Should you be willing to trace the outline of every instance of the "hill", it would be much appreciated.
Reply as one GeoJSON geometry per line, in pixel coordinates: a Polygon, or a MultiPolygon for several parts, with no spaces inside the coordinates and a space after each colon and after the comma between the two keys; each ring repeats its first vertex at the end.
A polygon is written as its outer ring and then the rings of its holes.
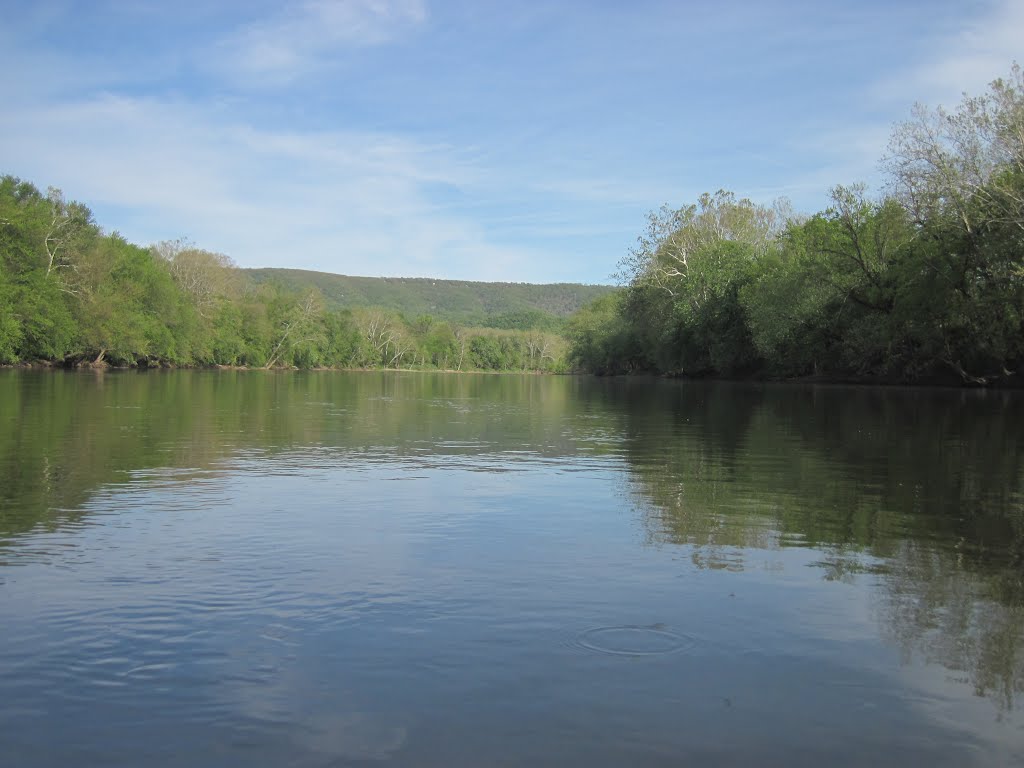
{"type": "Polygon", "coordinates": [[[397,311],[410,320],[425,314],[459,324],[507,328],[555,328],[567,317],[590,301],[615,290],[612,286],[574,284],[569,283],[539,284],[462,281],[425,278],[383,278],[348,276],[294,269],[262,268],[243,270],[256,283],[273,282],[287,289],[301,292],[316,287],[322,292],[329,308],[380,307],[397,311]]]}

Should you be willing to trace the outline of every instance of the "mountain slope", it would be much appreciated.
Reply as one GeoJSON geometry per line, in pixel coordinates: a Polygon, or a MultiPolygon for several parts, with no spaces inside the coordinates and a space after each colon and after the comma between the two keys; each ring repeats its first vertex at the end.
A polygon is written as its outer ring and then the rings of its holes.
{"type": "Polygon", "coordinates": [[[330,308],[380,307],[400,312],[409,319],[425,314],[460,324],[503,327],[540,326],[555,324],[595,298],[615,290],[612,286],[588,285],[564,283],[554,284],[498,283],[446,280],[426,278],[382,278],[347,276],[305,270],[263,268],[243,270],[257,284],[271,282],[290,290],[303,291],[315,287],[321,290],[330,308]]]}

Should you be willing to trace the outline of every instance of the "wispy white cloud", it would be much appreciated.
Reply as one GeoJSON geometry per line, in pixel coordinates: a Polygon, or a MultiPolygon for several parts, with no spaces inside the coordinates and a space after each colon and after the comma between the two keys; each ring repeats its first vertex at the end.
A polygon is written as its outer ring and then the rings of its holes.
{"type": "Polygon", "coordinates": [[[817,164],[809,167],[794,166],[793,171],[780,177],[780,184],[754,193],[758,196],[772,194],[789,196],[796,200],[821,199],[833,185],[864,181],[877,189],[885,184],[880,162],[886,152],[895,123],[907,119],[914,103],[954,107],[965,93],[976,95],[982,93],[991,81],[1008,73],[1013,60],[1021,58],[1024,35],[1024,4],[1018,0],[994,0],[983,6],[966,24],[961,17],[956,26],[915,41],[921,52],[914,62],[899,70],[886,73],[870,82],[860,94],[850,94],[859,108],[832,125],[817,125],[813,131],[794,136],[789,151],[795,159],[814,158],[817,164]]]}
{"type": "Polygon", "coordinates": [[[204,247],[225,252],[244,265],[291,266],[354,274],[429,276],[490,279],[538,270],[552,255],[492,241],[483,225],[457,212],[438,210],[427,191],[434,184],[461,190],[477,182],[480,172],[449,146],[419,143],[399,136],[368,133],[297,133],[273,131],[232,120],[218,111],[183,102],[135,99],[107,95],[93,100],[20,108],[18,121],[0,123],[0,142],[10,158],[21,158],[6,169],[42,184],[62,185],[70,196],[118,213],[112,222],[130,239],[143,243],[185,235],[204,247]]]}
{"type": "Polygon", "coordinates": [[[871,95],[877,99],[905,103],[918,102],[951,106],[959,101],[962,93],[978,94],[993,80],[1008,73],[1012,62],[1024,58],[1024,4],[1018,0],[994,0],[972,19],[932,41],[929,51],[915,67],[878,81],[871,95]]]}
{"type": "Polygon", "coordinates": [[[172,14],[161,2],[77,4],[42,0],[0,26],[0,63],[19,76],[1,81],[0,168],[44,185],[53,183],[96,209],[99,221],[139,243],[185,235],[246,265],[292,266],[351,273],[513,279],[603,278],[643,226],[643,213],[664,203],[679,206],[721,186],[763,201],[787,194],[802,211],[820,209],[832,184],[863,180],[875,185],[891,124],[907,116],[914,100],[950,104],[1007,71],[1024,35],[1024,5],[1018,0],[975,0],[969,12],[943,0],[934,17],[920,18],[915,9],[896,9],[878,29],[882,3],[810,14],[790,3],[777,3],[740,26],[742,45],[719,48],[736,15],[709,7],[694,15],[656,1],[642,13],[551,5],[512,8],[487,2],[437,4],[428,15],[424,0],[262,0],[246,4],[198,2],[172,14]],[[678,48],[681,29],[692,29],[693,45],[678,48]],[[608,51],[631,50],[625,66],[608,51]]]}
{"type": "Polygon", "coordinates": [[[237,82],[248,85],[279,85],[286,84],[332,60],[338,53],[348,48],[382,44],[423,23],[427,15],[423,0],[304,0],[289,3],[277,14],[248,23],[221,41],[213,53],[212,66],[237,82]]]}
{"type": "Polygon", "coordinates": [[[664,179],[651,179],[647,180],[621,177],[576,177],[567,176],[539,180],[535,185],[537,189],[576,202],[601,203],[635,206],[649,206],[654,201],[664,201],[677,198],[681,191],[677,185],[672,185],[664,179]]]}
{"type": "Polygon", "coordinates": [[[801,205],[806,200],[824,201],[828,190],[837,185],[846,185],[863,182],[875,187],[880,179],[878,163],[887,143],[891,128],[890,123],[865,120],[858,124],[832,127],[791,142],[787,150],[794,158],[812,158],[814,162],[790,169],[788,173],[780,176],[778,183],[751,190],[750,195],[756,199],[765,200],[776,197],[786,197],[801,205]]]}

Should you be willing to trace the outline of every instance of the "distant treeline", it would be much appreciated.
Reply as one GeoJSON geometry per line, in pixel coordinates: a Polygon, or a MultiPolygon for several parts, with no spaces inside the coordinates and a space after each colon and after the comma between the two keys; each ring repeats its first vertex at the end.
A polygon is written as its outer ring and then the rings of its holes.
{"type": "Polygon", "coordinates": [[[224,256],[181,242],[166,242],[146,249],[128,242],[117,233],[104,234],[85,205],[67,201],[59,190],[51,188],[44,194],[30,183],[7,175],[0,179],[0,363],[47,362],[64,365],[307,367],[372,367],[512,371],[556,371],[564,369],[564,339],[550,329],[559,321],[552,315],[523,304],[491,318],[494,328],[470,328],[431,314],[405,315],[385,307],[331,305],[314,282],[291,286],[286,281],[253,279],[224,256]]]}
{"type": "Polygon", "coordinates": [[[402,312],[407,318],[428,315],[460,325],[524,330],[531,329],[558,331],[564,328],[566,318],[591,301],[616,289],[610,286],[570,284],[539,284],[459,281],[423,278],[403,278],[359,277],[291,269],[265,269],[244,269],[245,274],[257,283],[272,282],[291,291],[302,293],[314,286],[321,291],[328,309],[364,307],[374,307],[402,312]]]}
{"type": "Polygon", "coordinates": [[[666,208],[650,216],[649,227],[620,267],[627,290],[600,298],[572,318],[570,330],[574,366],[603,374],[642,371],[694,376],[804,376],[908,382],[1017,383],[1024,358],[1024,75],[1016,64],[1009,78],[994,81],[985,95],[964,100],[955,111],[916,109],[911,120],[896,126],[883,164],[890,181],[883,197],[870,197],[862,185],[833,188],[830,207],[810,217],[795,216],[783,200],[767,207],[722,191],[677,210],[666,208]]]}

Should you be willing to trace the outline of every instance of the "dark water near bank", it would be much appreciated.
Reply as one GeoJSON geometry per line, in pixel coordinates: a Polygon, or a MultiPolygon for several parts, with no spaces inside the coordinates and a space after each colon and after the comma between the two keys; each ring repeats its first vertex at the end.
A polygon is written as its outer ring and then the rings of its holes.
{"type": "Polygon", "coordinates": [[[85,374],[0,371],[0,764],[6,766],[348,766],[1009,765],[1024,758],[1024,394],[469,375],[202,372],[85,374]]]}

